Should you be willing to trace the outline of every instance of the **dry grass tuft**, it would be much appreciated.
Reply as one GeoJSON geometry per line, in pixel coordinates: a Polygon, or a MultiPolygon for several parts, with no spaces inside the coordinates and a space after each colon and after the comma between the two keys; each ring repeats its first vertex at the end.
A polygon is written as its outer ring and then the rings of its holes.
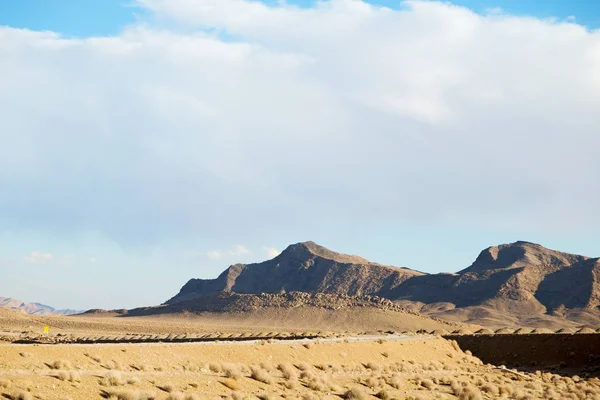
{"type": "Polygon", "coordinates": [[[120,386],[125,385],[125,381],[122,377],[121,373],[118,371],[110,371],[105,374],[104,379],[104,385],[107,386],[120,386]]]}
{"type": "Polygon", "coordinates": [[[185,396],[183,393],[179,392],[174,392],[167,396],[166,400],[185,400],[185,396]]]}
{"type": "Polygon", "coordinates": [[[435,383],[430,379],[423,379],[420,384],[422,386],[427,389],[431,391],[432,390],[436,387],[435,383]]]}
{"type": "Polygon", "coordinates": [[[155,394],[148,392],[144,392],[136,390],[110,390],[104,391],[101,394],[102,397],[111,399],[120,400],[153,400],[156,398],[155,394]]]}
{"type": "Polygon", "coordinates": [[[457,396],[459,400],[482,400],[483,398],[481,393],[479,389],[469,384],[469,385],[465,386],[459,385],[452,385],[452,389],[455,396],[457,396]]]}
{"type": "Polygon", "coordinates": [[[28,352],[20,352],[19,355],[25,358],[29,358],[32,357],[32,354],[28,352]]]}
{"type": "Polygon", "coordinates": [[[291,364],[287,363],[283,363],[278,365],[277,369],[282,372],[282,377],[289,380],[293,380],[297,379],[297,374],[296,370],[291,364]]]}
{"type": "Polygon", "coordinates": [[[236,380],[241,378],[242,376],[241,369],[239,365],[229,363],[225,363],[223,364],[222,364],[221,368],[227,378],[234,379],[236,380]]]}
{"type": "Polygon", "coordinates": [[[169,393],[173,393],[175,390],[175,386],[171,383],[167,383],[162,385],[157,386],[157,388],[165,392],[169,393]]]}
{"type": "Polygon", "coordinates": [[[306,362],[301,362],[295,365],[298,370],[303,371],[308,371],[312,369],[312,366],[306,362]]]}
{"type": "Polygon", "coordinates": [[[374,396],[382,400],[391,400],[392,398],[392,397],[389,392],[385,391],[387,390],[382,389],[374,396]]]}
{"type": "Polygon", "coordinates": [[[33,400],[33,396],[31,393],[23,391],[22,391],[18,393],[16,397],[13,398],[16,400],[33,400]]]}
{"type": "Polygon", "coordinates": [[[259,367],[253,366],[251,368],[251,372],[250,377],[255,380],[266,384],[270,384],[273,383],[273,379],[271,375],[265,370],[259,367]]]}
{"type": "Polygon", "coordinates": [[[348,400],[368,400],[369,396],[366,394],[359,388],[352,388],[344,393],[343,395],[343,399],[348,400]]]}
{"type": "Polygon", "coordinates": [[[210,363],[209,366],[209,370],[212,372],[216,373],[220,373],[222,372],[222,368],[220,364],[212,363],[210,363]]]}
{"type": "Polygon", "coordinates": [[[295,380],[290,380],[285,383],[285,387],[290,390],[297,390],[300,388],[300,384],[295,380]]]}
{"type": "Polygon", "coordinates": [[[310,342],[308,343],[304,343],[303,346],[304,347],[309,350],[313,348],[314,347],[314,343],[310,342]]]}
{"type": "Polygon", "coordinates": [[[81,380],[80,375],[78,371],[59,371],[56,375],[52,375],[56,378],[62,381],[76,382],[80,382],[81,380]]]}
{"type": "Polygon", "coordinates": [[[381,366],[377,363],[373,361],[372,361],[365,364],[364,363],[364,367],[372,371],[377,371],[381,370],[381,366]]]}
{"type": "Polygon", "coordinates": [[[73,369],[70,362],[66,360],[56,360],[50,364],[46,364],[52,369],[58,370],[63,369],[73,369]]]}
{"type": "Polygon", "coordinates": [[[231,394],[233,400],[245,400],[246,396],[242,393],[238,392],[233,392],[232,395],[231,394]]]}
{"type": "Polygon", "coordinates": [[[11,385],[11,381],[7,380],[9,379],[0,378],[0,388],[9,388],[11,385]]]}
{"type": "Polygon", "coordinates": [[[501,393],[500,392],[497,386],[493,384],[489,383],[481,386],[481,389],[483,392],[493,396],[497,396],[501,393]]]}

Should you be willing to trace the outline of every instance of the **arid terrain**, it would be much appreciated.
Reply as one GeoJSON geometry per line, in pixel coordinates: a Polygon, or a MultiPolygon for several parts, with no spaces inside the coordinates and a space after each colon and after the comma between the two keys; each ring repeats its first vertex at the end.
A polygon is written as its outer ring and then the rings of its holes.
{"type": "Polygon", "coordinates": [[[206,309],[207,300],[223,292],[253,295],[265,293],[278,294],[287,292],[318,293],[340,296],[374,296],[392,301],[404,309],[449,321],[486,326],[491,328],[512,327],[577,328],[583,326],[600,327],[600,314],[598,310],[600,295],[600,259],[566,253],[549,249],[537,244],[520,241],[514,243],[490,247],[482,251],[472,264],[456,273],[427,274],[411,269],[380,265],[356,256],[337,253],[312,242],[304,242],[291,245],[275,258],[258,264],[238,264],[230,266],[216,279],[192,279],[184,285],[178,294],[165,303],[169,306],[183,308],[193,311],[206,309]]]}
{"type": "Polygon", "coordinates": [[[487,248],[469,268],[455,274],[430,275],[408,269],[376,264],[359,257],[336,253],[310,242],[294,244],[272,260],[250,265],[235,264],[214,280],[191,279],[178,294],[161,305],[125,310],[92,310],[76,315],[47,314],[48,306],[5,300],[14,309],[0,308],[0,397],[16,400],[41,399],[53,400],[106,398],[124,400],[265,399],[403,399],[600,399],[600,339],[595,278],[599,260],[562,253],[524,242],[487,248]]]}
{"type": "Polygon", "coordinates": [[[0,344],[0,393],[6,399],[46,399],[50,400],[107,398],[114,399],[316,399],[494,399],[499,398],[522,399],[592,399],[600,397],[600,380],[596,378],[571,377],[545,372],[520,372],[485,365],[468,351],[463,352],[455,342],[432,336],[391,336],[383,338],[355,337],[334,339],[289,341],[279,340],[240,343],[224,342],[204,344],[31,345],[0,344]]]}

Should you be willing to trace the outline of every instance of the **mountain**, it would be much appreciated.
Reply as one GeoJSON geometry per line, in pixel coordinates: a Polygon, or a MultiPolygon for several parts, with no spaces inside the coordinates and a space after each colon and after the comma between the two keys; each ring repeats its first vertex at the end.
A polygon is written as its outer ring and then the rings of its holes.
{"type": "Polygon", "coordinates": [[[274,259],[256,264],[237,264],[230,267],[214,280],[192,279],[166,304],[189,303],[220,293],[254,294],[295,292],[322,293],[343,296],[375,296],[391,300],[407,309],[452,321],[492,326],[516,325],[555,327],[582,324],[600,325],[600,259],[554,251],[533,243],[519,241],[514,243],[490,247],[482,251],[470,266],[456,273],[428,274],[409,269],[377,264],[359,257],[336,253],[312,242],[305,242],[291,245],[274,259]]]}
{"type": "Polygon", "coordinates": [[[20,300],[9,298],[4,297],[0,297],[0,307],[23,311],[28,314],[37,315],[46,315],[55,314],[70,315],[79,313],[80,311],[73,310],[67,309],[62,310],[58,310],[52,307],[38,303],[26,303],[20,300]]]}
{"type": "Polygon", "coordinates": [[[391,290],[410,278],[424,274],[409,269],[386,266],[371,262],[360,257],[336,253],[312,242],[304,242],[290,246],[274,259],[255,264],[237,264],[231,266],[214,280],[192,279],[181,289],[180,293],[166,303],[174,303],[192,299],[201,295],[213,295],[222,292],[232,292],[244,294],[295,292],[322,293],[351,296],[370,295],[391,290]]]}

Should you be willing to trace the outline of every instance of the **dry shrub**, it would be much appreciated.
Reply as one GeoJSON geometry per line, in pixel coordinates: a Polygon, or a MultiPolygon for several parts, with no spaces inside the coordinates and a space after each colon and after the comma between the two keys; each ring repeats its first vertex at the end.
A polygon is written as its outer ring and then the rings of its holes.
{"type": "MultiPolygon", "coordinates": [[[[525,388],[534,390],[538,391],[543,389],[541,387],[538,383],[534,382],[527,382],[524,386],[525,388]]],[[[581,388],[577,388],[580,390],[581,390],[581,388]]]]}
{"type": "Polygon", "coordinates": [[[52,369],[58,370],[63,369],[73,369],[70,362],[66,360],[57,360],[48,365],[52,369]]]}
{"type": "Polygon", "coordinates": [[[305,362],[301,362],[297,364],[296,363],[296,368],[301,371],[308,371],[312,369],[312,366],[309,364],[305,362]]]}
{"type": "Polygon", "coordinates": [[[302,395],[302,400],[320,400],[320,398],[315,394],[311,392],[307,393],[302,395]]]}
{"type": "Polygon", "coordinates": [[[25,358],[29,358],[33,355],[31,353],[27,352],[20,352],[19,355],[25,358]]]}
{"type": "Polygon", "coordinates": [[[185,400],[200,400],[200,396],[196,394],[189,394],[185,396],[185,400]]]}
{"type": "Polygon", "coordinates": [[[386,358],[390,357],[389,356],[389,352],[382,352],[381,355],[386,358]]]}
{"type": "Polygon", "coordinates": [[[468,385],[464,387],[461,387],[461,389],[458,393],[454,392],[455,396],[457,396],[459,400],[483,400],[483,399],[482,395],[479,389],[471,385],[468,385]]]}
{"type": "Polygon", "coordinates": [[[241,370],[239,365],[229,363],[225,363],[223,364],[222,365],[222,370],[227,378],[235,379],[236,380],[241,378],[242,376],[241,370]]]}
{"type": "Polygon", "coordinates": [[[232,395],[231,394],[233,400],[245,400],[246,396],[242,393],[238,392],[233,392],[232,395]]]}
{"type": "Polygon", "coordinates": [[[257,397],[261,400],[275,400],[275,397],[273,395],[265,393],[257,395],[257,397]]]}
{"type": "Polygon", "coordinates": [[[81,380],[80,375],[78,371],[61,371],[54,375],[53,376],[60,380],[64,381],[75,382],[80,382],[81,380]]]}
{"type": "Polygon", "coordinates": [[[168,400],[185,400],[185,396],[183,393],[179,392],[173,392],[165,399],[168,400]]]}
{"type": "Polygon", "coordinates": [[[291,364],[287,363],[283,363],[278,365],[277,369],[282,373],[283,378],[290,380],[293,380],[297,378],[297,374],[296,370],[291,364]]]}
{"type": "Polygon", "coordinates": [[[267,362],[261,362],[259,365],[260,367],[269,372],[271,372],[275,370],[276,368],[271,363],[267,362]]]}
{"type": "Polygon", "coordinates": [[[300,387],[299,382],[295,380],[290,380],[285,383],[285,387],[290,390],[298,390],[300,387]]]}
{"type": "Polygon", "coordinates": [[[366,379],[361,382],[366,386],[372,389],[374,389],[380,386],[381,383],[380,380],[374,377],[370,377],[366,379]]]}
{"type": "Polygon", "coordinates": [[[10,387],[11,383],[8,379],[0,378],[0,388],[8,388],[10,387]]]}
{"type": "Polygon", "coordinates": [[[481,386],[481,389],[483,392],[493,396],[498,396],[499,394],[499,390],[497,386],[493,384],[489,383],[488,383],[481,386]]]}
{"type": "Polygon", "coordinates": [[[314,343],[310,342],[308,343],[304,343],[303,346],[304,347],[309,350],[313,348],[314,347],[314,343]]]}
{"type": "Polygon", "coordinates": [[[209,364],[209,369],[211,372],[218,373],[222,372],[222,368],[220,364],[212,363],[209,364]]]}
{"type": "Polygon", "coordinates": [[[169,393],[173,393],[175,390],[175,386],[171,383],[167,383],[162,385],[157,386],[157,388],[165,392],[169,393]]]}
{"type": "Polygon", "coordinates": [[[343,399],[348,400],[368,400],[369,396],[366,394],[359,388],[352,388],[344,393],[343,395],[343,399]]]}
{"type": "Polygon", "coordinates": [[[330,388],[330,384],[329,383],[325,377],[315,377],[315,378],[306,382],[308,388],[315,391],[326,391],[330,388]]]}
{"type": "Polygon", "coordinates": [[[365,364],[364,363],[364,367],[372,371],[377,371],[381,370],[381,366],[377,363],[372,361],[365,364]]]}
{"type": "Polygon", "coordinates": [[[273,380],[272,376],[265,370],[259,367],[253,366],[251,368],[251,372],[250,377],[255,380],[266,384],[270,384],[274,381],[273,380]]]}
{"type": "Polygon", "coordinates": [[[392,398],[392,396],[387,391],[382,389],[374,396],[382,400],[391,400],[392,398]]]}
{"type": "Polygon", "coordinates": [[[104,381],[105,386],[121,386],[125,384],[126,383],[121,374],[119,371],[110,371],[105,374],[104,381]]]}
{"type": "Polygon", "coordinates": [[[223,385],[230,389],[234,391],[236,391],[240,389],[240,385],[239,384],[236,380],[230,379],[222,379],[224,380],[220,381],[223,385]]]}
{"type": "Polygon", "coordinates": [[[397,375],[393,375],[385,380],[386,384],[396,389],[400,389],[402,382],[401,378],[397,375]]]}
{"type": "Polygon", "coordinates": [[[136,377],[131,377],[127,379],[127,384],[132,385],[138,384],[141,381],[136,377]]]}
{"type": "Polygon", "coordinates": [[[431,379],[423,379],[421,382],[421,386],[422,386],[430,391],[434,389],[436,385],[435,384],[431,379]]]}
{"type": "Polygon", "coordinates": [[[156,397],[154,393],[138,391],[139,390],[110,390],[102,392],[102,397],[119,400],[154,400],[156,397]]]}
{"type": "Polygon", "coordinates": [[[18,393],[16,397],[13,398],[16,400],[33,400],[33,397],[31,393],[23,391],[22,391],[18,393]]]}

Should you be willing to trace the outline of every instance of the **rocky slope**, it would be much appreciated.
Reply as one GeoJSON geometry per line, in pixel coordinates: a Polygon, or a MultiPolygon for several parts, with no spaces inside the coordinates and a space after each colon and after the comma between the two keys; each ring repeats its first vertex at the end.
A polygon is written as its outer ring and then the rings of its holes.
{"type": "Polygon", "coordinates": [[[336,253],[312,242],[306,242],[291,245],[275,258],[258,264],[237,264],[231,266],[214,280],[192,279],[181,289],[180,293],[166,303],[174,303],[192,299],[201,295],[213,295],[222,292],[231,292],[247,294],[293,292],[324,293],[351,296],[370,295],[391,290],[410,278],[424,274],[409,269],[386,266],[370,262],[360,257],[336,253]]]}
{"type": "Polygon", "coordinates": [[[322,293],[344,296],[376,296],[394,301],[407,309],[450,320],[493,326],[510,325],[522,325],[556,327],[583,324],[600,325],[600,259],[570,254],[548,249],[536,244],[521,241],[515,243],[491,247],[482,251],[472,265],[454,274],[426,274],[413,270],[380,265],[356,256],[350,256],[336,253],[310,242],[291,245],[276,258],[262,263],[246,265],[242,264],[233,265],[214,280],[191,279],[167,304],[189,304],[220,292],[248,294],[295,292],[322,293]]]}
{"type": "Polygon", "coordinates": [[[28,314],[35,315],[43,315],[58,314],[69,315],[79,313],[79,311],[67,309],[61,310],[45,305],[38,303],[28,303],[12,298],[0,297],[0,307],[7,308],[15,310],[23,311],[28,314]]]}

